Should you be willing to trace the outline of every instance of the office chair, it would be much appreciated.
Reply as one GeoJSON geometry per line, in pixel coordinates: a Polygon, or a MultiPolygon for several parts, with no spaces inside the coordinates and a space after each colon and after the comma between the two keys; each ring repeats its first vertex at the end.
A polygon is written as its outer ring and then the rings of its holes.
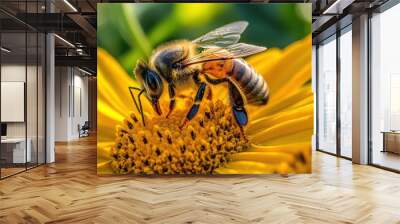
{"type": "Polygon", "coordinates": [[[89,121],[85,121],[84,126],[83,124],[80,128],[79,126],[81,125],[78,125],[79,133],[79,138],[82,137],[87,137],[89,134],[90,124],[89,126],[89,121]]]}

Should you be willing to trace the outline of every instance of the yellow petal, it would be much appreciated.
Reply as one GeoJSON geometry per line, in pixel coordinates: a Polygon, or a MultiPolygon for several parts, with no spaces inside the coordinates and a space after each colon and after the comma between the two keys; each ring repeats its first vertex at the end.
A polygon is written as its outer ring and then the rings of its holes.
{"type": "Polygon", "coordinates": [[[313,113],[314,107],[313,109],[313,104],[309,104],[290,110],[284,111],[270,116],[266,116],[255,120],[250,121],[250,125],[249,123],[248,128],[247,134],[251,135],[257,132],[261,129],[264,129],[283,122],[301,117],[306,116],[308,116],[313,113]]]}
{"type": "Polygon", "coordinates": [[[282,56],[276,65],[269,71],[267,71],[273,75],[271,79],[266,79],[269,85],[270,89],[270,93],[273,94],[282,87],[287,80],[288,80],[306,64],[311,62],[311,34],[304,39],[296,42],[288,46],[284,51],[282,56]]]}
{"type": "Polygon", "coordinates": [[[226,168],[231,169],[237,170],[240,173],[246,174],[257,173],[265,173],[263,174],[269,173],[273,173],[275,169],[276,166],[275,166],[260,162],[248,161],[233,161],[235,162],[230,162],[226,164],[226,168]]]}
{"type": "MultiPolygon", "coordinates": [[[[128,90],[128,86],[134,86],[138,87],[138,83],[133,81],[129,76],[114,58],[101,48],[98,48],[97,58],[98,62],[98,70],[102,72],[99,74],[101,79],[108,83],[116,90],[122,90],[126,89],[126,91],[121,91],[122,94],[121,99],[129,99],[130,95],[128,90]]],[[[100,88],[99,91],[103,91],[100,88]]]]}
{"type": "Polygon", "coordinates": [[[301,166],[310,166],[311,162],[311,143],[309,142],[302,142],[304,143],[299,143],[280,145],[265,146],[252,144],[250,149],[248,150],[249,152],[270,153],[285,153],[291,155],[293,155],[296,159],[295,163],[292,162],[291,164],[297,164],[296,167],[301,166]]]}
{"type": "Polygon", "coordinates": [[[309,141],[307,142],[303,142],[291,144],[278,145],[266,146],[253,144],[252,143],[250,149],[247,151],[254,152],[282,152],[292,154],[294,155],[300,152],[308,151],[311,147],[311,142],[309,141]]]}
{"type": "Polygon", "coordinates": [[[271,146],[276,145],[288,144],[300,142],[311,141],[311,137],[313,133],[313,129],[308,129],[303,131],[292,133],[293,134],[283,135],[273,139],[265,140],[261,140],[257,143],[254,144],[261,145],[267,145],[271,146]]]}
{"type": "MultiPolygon", "coordinates": [[[[139,83],[131,78],[114,58],[105,51],[99,47],[97,56],[98,62],[98,85],[99,99],[101,99],[114,107],[115,110],[120,111],[121,114],[128,115],[127,112],[132,111],[134,107],[133,99],[129,91],[128,87],[140,87],[139,83]]],[[[146,100],[142,100],[144,111],[148,111],[151,107],[150,103],[146,100]]],[[[138,93],[136,90],[135,92],[136,96],[138,93]]]]}
{"type": "Polygon", "coordinates": [[[262,75],[264,79],[268,82],[268,81],[273,79],[276,74],[275,74],[271,71],[274,70],[277,63],[281,60],[282,54],[282,50],[273,48],[275,49],[268,49],[265,53],[261,53],[247,59],[246,61],[256,70],[258,74],[262,75]]]}
{"type": "Polygon", "coordinates": [[[252,142],[256,144],[270,140],[276,138],[283,136],[294,134],[303,131],[308,130],[312,130],[313,128],[313,116],[311,115],[309,116],[303,117],[296,119],[290,120],[265,129],[265,130],[259,132],[249,137],[251,141],[252,142]]]}
{"type": "Polygon", "coordinates": [[[105,160],[110,160],[111,158],[111,146],[115,144],[114,141],[108,141],[106,142],[99,142],[97,145],[97,159],[98,161],[105,160]]]}
{"type": "Polygon", "coordinates": [[[97,173],[102,175],[107,174],[113,174],[112,170],[110,166],[110,162],[102,162],[97,164],[97,173]]]}
{"type": "Polygon", "coordinates": [[[291,154],[283,152],[240,152],[242,153],[237,153],[232,155],[231,158],[232,161],[249,161],[260,162],[269,164],[274,163],[283,163],[281,162],[289,163],[293,163],[295,160],[294,156],[291,154]]]}
{"type": "Polygon", "coordinates": [[[280,100],[274,101],[269,102],[266,106],[258,109],[254,109],[250,110],[249,116],[253,119],[257,119],[261,117],[273,114],[278,112],[293,105],[309,96],[313,96],[313,93],[311,88],[310,85],[306,85],[294,92],[293,94],[289,95],[284,98],[280,100]]]}
{"type": "MultiPolygon", "coordinates": [[[[131,78],[124,70],[114,58],[101,48],[99,48],[97,57],[98,57],[98,128],[98,142],[109,141],[114,139],[115,126],[131,113],[132,111],[138,115],[131,96],[128,87],[137,87],[140,85],[135,81],[131,79],[131,78]]],[[[143,107],[145,111],[149,111],[150,105],[147,100],[142,100],[143,107]]],[[[136,96],[137,92],[135,92],[136,96]]]]}
{"type": "Polygon", "coordinates": [[[221,167],[217,168],[214,172],[217,174],[240,174],[240,171],[233,169],[231,169],[223,167],[221,167]]]}
{"type": "Polygon", "coordinates": [[[218,168],[215,171],[216,174],[269,174],[274,173],[274,169],[272,168],[267,170],[265,169],[251,169],[245,170],[247,169],[234,169],[222,167],[218,168]]]}
{"type": "MultiPolygon", "coordinates": [[[[98,87],[100,91],[98,91],[98,99],[101,100],[119,113],[125,116],[128,116],[127,112],[128,112],[133,109],[132,106],[133,102],[131,100],[125,99],[124,100],[119,96],[124,95],[120,92],[123,90],[116,89],[112,86],[104,79],[104,75],[99,75],[98,78],[98,87]]],[[[98,73],[100,74],[103,72],[101,71],[98,73]]],[[[124,89],[125,92],[128,89],[124,89]]]]}
{"type": "Polygon", "coordinates": [[[101,100],[98,100],[97,110],[98,120],[98,132],[97,141],[99,142],[108,141],[114,139],[115,127],[118,124],[124,119],[124,116],[119,113],[113,109],[113,108],[106,104],[101,100]]]}
{"type": "Polygon", "coordinates": [[[314,96],[312,94],[311,96],[307,96],[307,97],[301,100],[287,108],[284,110],[294,110],[294,109],[308,105],[313,105],[314,100],[314,96]]]}
{"type": "Polygon", "coordinates": [[[281,99],[288,95],[292,94],[294,92],[301,87],[305,83],[311,79],[311,62],[307,63],[297,72],[288,80],[283,84],[281,88],[278,89],[275,93],[271,94],[271,96],[270,100],[272,101],[281,99]]]}

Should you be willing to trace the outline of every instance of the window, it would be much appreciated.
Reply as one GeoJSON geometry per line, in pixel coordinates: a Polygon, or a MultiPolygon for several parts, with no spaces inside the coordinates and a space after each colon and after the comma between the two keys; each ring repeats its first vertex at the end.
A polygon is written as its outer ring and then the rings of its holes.
{"type": "Polygon", "coordinates": [[[332,153],[336,153],[336,83],[336,78],[337,74],[336,67],[336,36],[333,36],[324,43],[320,44],[318,48],[318,96],[318,149],[324,151],[332,153]]]}
{"type": "Polygon", "coordinates": [[[371,19],[371,53],[371,85],[370,112],[371,128],[370,132],[372,144],[370,159],[373,164],[397,170],[400,170],[400,100],[400,64],[398,59],[398,55],[400,51],[400,45],[398,41],[400,38],[400,34],[396,28],[400,19],[400,5],[397,5],[381,13],[373,15],[371,19]]]}
{"type": "Polygon", "coordinates": [[[340,38],[340,152],[341,156],[352,158],[352,38],[351,25],[342,31],[340,38]]]}

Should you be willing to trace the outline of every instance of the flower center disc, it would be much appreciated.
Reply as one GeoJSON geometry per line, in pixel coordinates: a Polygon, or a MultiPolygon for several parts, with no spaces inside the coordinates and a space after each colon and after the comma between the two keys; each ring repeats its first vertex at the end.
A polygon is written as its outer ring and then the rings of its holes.
{"type": "Polygon", "coordinates": [[[115,144],[112,148],[112,159],[111,166],[114,172],[120,174],[132,173],[135,174],[208,174],[213,173],[214,169],[222,166],[228,161],[231,154],[243,151],[248,147],[248,143],[241,132],[240,128],[236,123],[229,107],[219,100],[215,102],[208,100],[204,100],[197,115],[184,126],[180,128],[185,118],[187,110],[177,110],[168,118],[157,116],[149,118],[145,118],[146,126],[141,123],[141,119],[137,117],[132,112],[129,118],[125,119],[121,125],[116,127],[116,135],[115,144]]]}

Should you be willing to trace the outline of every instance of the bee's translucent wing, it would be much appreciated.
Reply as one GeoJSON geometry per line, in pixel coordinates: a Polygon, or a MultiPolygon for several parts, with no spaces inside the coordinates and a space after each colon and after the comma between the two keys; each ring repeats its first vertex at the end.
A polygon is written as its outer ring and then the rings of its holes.
{"type": "Polygon", "coordinates": [[[259,46],[243,43],[238,43],[229,46],[225,48],[217,47],[207,49],[200,53],[196,55],[181,62],[183,67],[194,64],[206,62],[210,61],[223,60],[227,60],[237,58],[242,58],[265,51],[268,48],[259,46]]]}
{"type": "Polygon", "coordinates": [[[226,48],[224,49],[227,50],[231,55],[232,53],[233,58],[241,58],[245,57],[262,52],[268,49],[265,47],[259,46],[243,43],[238,43],[229,46],[226,48]]]}
{"type": "Polygon", "coordinates": [[[248,22],[244,21],[238,21],[223,26],[216,29],[192,41],[192,42],[197,44],[199,47],[203,48],[226,47],[230,45],[238,43],[241,34],[245,30],[248,25],[248,22]]]}

